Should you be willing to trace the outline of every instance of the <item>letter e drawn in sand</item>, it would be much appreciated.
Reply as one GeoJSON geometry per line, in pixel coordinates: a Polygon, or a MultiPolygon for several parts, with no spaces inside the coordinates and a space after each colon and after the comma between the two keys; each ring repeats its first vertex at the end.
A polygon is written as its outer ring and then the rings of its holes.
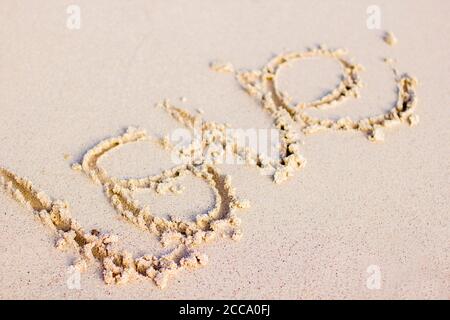
{"type": "Polygon", "coordinates": [[[401,75],[393,65],[392,59],[385,59],[386,64],[390,65],[397,87],[397,102],[389,111],[375,116],[354,120],[349,117],[344,117],[337,119],[325,119],[311,116],[307,113],[307,109],[321,109],[335,106],[352,97],[359,98],[359,89],[362,85],[359,74],[364,68],[345,57],[347,53],[344,49],[329,50],[324,45],[304,52],[293,52],[285,54],[281,54],[270,60],[268,64],[260,70],[242,71],[235,71],[234,75],[241,86],[248,94],[256,99],[261,105],[274,119],[275,123],[279,122],[279,116],[284,109],[286,117],[296,124],[305,135],[325,130],[346,131],[358,131],[366,134],[369,140],[375,142],[380,142],[384,140],[384,130],[404,123],[413,126],[418,123],[419,117],[415,112],[418,102],[416,88],[418,83],[417,79],[406,74],[401,75]],[[288,93],[282,91],[278,82],[279,71],[286,65],[292,62],[314,57],[335,59],[342,66],[343,72],[342,80],[337,87],[317,100],[309,102],[292,103],[292,99],[288,93]]]}

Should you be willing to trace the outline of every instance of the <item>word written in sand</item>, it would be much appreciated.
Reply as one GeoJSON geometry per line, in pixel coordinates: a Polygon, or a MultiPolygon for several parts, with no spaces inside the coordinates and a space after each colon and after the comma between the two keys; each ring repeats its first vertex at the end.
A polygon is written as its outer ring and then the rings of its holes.
{"type": "MultiPolygon", "coordinates": [[[[165,288],[170,276],[181,270],[198,268],[207,264],[209,258],[198,250],[200,246],[219,238],[241,239],[241,219],[237,216],[238,211],[250,207],[249,202],[238,198],[230,176],[221,173],[217,166],[219,156],[224,153],[231,154],[271,175],[276,183],[284,182],[305,166],[306,161],[300,153],[301,146],[300,133],[309,134],[324,130],[357,131],[365,133],[370,141],[378,142],[384,140],[384,130],[405,123],[411,126],[417,125],[419,119],[415,112],[417,104],[416,88],[418,80],[408,75],[400,75],[390,58],[385,61],[392,69],[397,86],[398,97],[396,105],[384,114],[357,120],[346,117],[335,120],[313,117],[307,114],[307,110],[331,107],[351,98],[358,98],[361,84],[360,74],[363,68],[346,57],[346,50],[330,50],[324,47],[305,51],[278,55],[260,70],[238,71],[229,63],[214,63],[210,65],[214,71],[234,74],[241,87],[259,102],[263,110],[271,116],[274,126],[280,133],[279,157],[266,156],[240,143],[237,138],[226,134],[230,125],[206,120],[199,114],[194,115],[165,101],[158,104],[180,123],[193,132],[199,133],[200,139],[186,146],[174,146],[167,137],[154,140],[162,149],[176,155],[181,163],[156,175],[125,179],[110,176],[99,161],[113,151],[125,145],[151,139],[143,129],[129,128],[122,135],[104,140],[86,152],[81,162],[73,164],[72,168],[85,174],[95,183],[101,186],[112,207],[128,221],[159,240],[164,253],[160,254],[151,253],[136,257],[130,252],[116,249],[117,237],[94,229],[86,232],[72,217],[68,202],[61,200],[54,200],[45,193],[34,187],[30,181],[0,166],[0,186],[5,192],[39,218],[41,222],[52,230],[57,238],[55,245],[58,249],[75,251],[78,257],[71,268],[83,273],[94,261],[101,265],[104,281],[108,284],[122,284],[139,277],[151,279],[159,288],[165,288]],[[343,77],[337,87],[317,100],[309,102],[294,102],[288,93],[281,90],[278,81],[280,70],[289,63],[315,57],[336,60],[343,69],[343,77]],[[212,189],[216,204],[206,212],[197,213],[194,220],[184,220],[174,215],[164,219],[153,213],[147,205],[141,205],[135,195],[150,190],[162,195],[168,193],[180,194],[183,190],[178,181],[187,174],[200,179],[212,189]]],[[[182,312],[211,315],[212,309],[194,309],[188,305],[182,312]]],[[[386,42],[393,45],[396,41],[394,35],[387,35],[386,42]]]]}

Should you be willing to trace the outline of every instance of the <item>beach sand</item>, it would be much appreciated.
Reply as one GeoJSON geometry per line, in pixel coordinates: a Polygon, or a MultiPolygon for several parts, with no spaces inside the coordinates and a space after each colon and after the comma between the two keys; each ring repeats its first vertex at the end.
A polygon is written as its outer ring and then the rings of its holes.
{"type": "MultiPolygon", "coordinates": [[[[395,58],[397,70],[419,79],[417,113],[421,122],[413,128],[405,124],[384,131],[384,143],[371,143],[364,133],[328,131],[302,136],[301,154],[308,160],[306,166],[283,184],[274,184],[270,176],[261,175],[256,168],[243,165],[219,165],[221,171],[231,176],[238,198],[250,200],[251,207],[240,213],[242,240],[219,239],[200,248],[210,259],[205,267],[177,272],[161,290],[150,279],[138,278],[126,284],[105,285],[100,266],[94,262],[82,276],[76,289],[67,285],[76,253],[56,250],[54,234],[8,195],[0,192],[0,299],[69,299],[92,298],[144,299],[386,299],[450,299],[450,136],[449,43],[448,1],[377,1],[381,14],[381,29],[369,29],[367,25],[369,1],[169,1],[15,1],[3,0],[0,5],[0,165],[27,179],[54,199],[64,199],[70,204],[72,215],[86,230],[95,229],[119,235],[121,246],[136,255],[160,253],[160,242],[124,219],[111,207],[100,185],[93,183],[85,174],[72,170],[70,165],[81,161],[84,154],[101,140],[122,134],[128,126],[145,128],[150,136],[161,137],[172,132],[181,125],[155,104],[166,98],[195,114],[198,108],[206,120],[229,124],[235,128],[272,128],[273,120],[240,86],[232,74],[212,72],[209,65],[215,61],[229,62],[237,69],[259,70],[278,53],[305,50],[324,44],[333,49],[346,48],[355,62],[364,66],[359,99],[350,98],[334,109],[310,111],[312,115],[324,117],[352,116],[355,120],[389,111],[396,103],[396,83],[383,58],[395,58]],[[81,9],[81,29],[67,28],[67,6],[75,4],[81,9]],[[385,32],[392,32],[398,42],[391,46],[384,42],[385,32]],[[379,285],[372,286],[375,275],[379,285]]],[[[317,59],[294,63],[279,76],[280,85],[297,100],[313,100],[336,85],[342,70],[332,61],[317,59]]],[[[111,175],[125,177],[157,174],[174,166],[168,151],[145,141],[110,153],[103,163],[111,175]]],[[[153,195],[145,200],[160,217],[174,214],[189,219],[214,205],[214,194],[202,181],[186,177],[183,195],[153,195]]]]}

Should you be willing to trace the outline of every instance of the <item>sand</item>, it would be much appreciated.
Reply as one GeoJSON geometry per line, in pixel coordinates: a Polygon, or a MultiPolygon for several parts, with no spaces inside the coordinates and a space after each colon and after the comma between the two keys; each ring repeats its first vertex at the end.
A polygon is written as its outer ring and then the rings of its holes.
{"type": "MultiPolygon", "coordinates": [[[[79,30],[66,27],[68,1],[50,1],[40,4],[4,0],[0,6],[1,19],[0,76],[0,167],[6,192],[0,193],[1,241],[0,298],[76,299],[80,298],[167,299],[196,298],[290,298],[294,299],[355,298],[450,298],[449,161],[449,92],[447,88],[450,47],[442,40],[450,30],[445,13],[450,6],[445,0],[419,3],[380,1],[381,29],[373,30],[366,25],[368,1],[317,3],[306,1],[251,1],[206,3],[198,0],[167,2],[78,1],[82,20],[79,30]],[[282,133],[280,159],[263,158],[224,139],[228,128],[278,128],[282,133]],[[169,136],[178,128],[207,133],[197,147],[209,151],[196,158],[182,157],[189,164],[175,165],[169,136]],[[244,160],[241,164],[220,164],[219,157],[229,149],[244,160]],[[270,62],[283,65],[275,76],[263,72],[270,62]],[[223,149],[210,149],[211,135],[216,137],[223,149]],[[95,249],[89,258],[86,244],[95,249]],[[117,149],[114,141],[126,142],[117,149]]],[[[176,153],[183,155],[196,151],[190,147],[176,153]]]]}

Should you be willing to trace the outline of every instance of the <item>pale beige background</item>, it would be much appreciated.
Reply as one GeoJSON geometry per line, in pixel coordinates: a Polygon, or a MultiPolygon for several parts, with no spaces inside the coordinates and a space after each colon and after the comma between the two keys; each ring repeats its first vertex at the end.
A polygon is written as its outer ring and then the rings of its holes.
{"type": "MultiPolygon", "coordinates": [[[[171,132],[178,125],[162,111],[153,107],[156,102],[167,97],[176,102],[182,95],[188,98],[187,109],[202,107],[208,119],[226,122],[241,128],[270,128],[271,121],[239,87],[232,77],[211,72],[207,64],[216,59],[230,61],[239,68],[260,68],[275,54],[287,50],[301,50],[321,43],[348,48],[356,61],[364,65],[362,98],[337,109],[332,114],[349,114],[356,117],[387,110],[395,100],[394,81],[380,58],[390,56],[399,59],[398,68],[420,79],[418,114],[422,120],[417,128],[402,127],[387,132],[385,144],[371,144],[362,135],[354,133],[324,133],[305,138],[304,154],[309,165],[288,183],[278,186],[252,168],[229,166],[222,169],[232,175],[239,195],[252,201],[253,207],[242,215],[244,236],[239,243],[224,240],[205,248],[211,263],[200,271],[179,273],[162,292],[146,279],[121,287],[104,285],[97,267],[81,277],[81,290],[68,290],[66,269],[74,257],[57,251],[53,246],[53,236],[28,213],[4,195],[0,194],[0,298],[315,298],[450,298],[449,155],[450,127],[449,85],[450,63],[448,1],[255,1],[119,1],[115,0],[37,1],[1,0],[0,7],[0,164],[28,178],[55,198],[67,199],[71,203],[75,217],[85,226],[119,234],[125,246],[138,254],[156,247],[155,241],[118,218],[98,187],[81,174],[70,170],[70,163],[79,159],[86,150],[101,139],[119,133],[129,125],[140,126],[157,135],[171,132]],[[392,49],[380,40],[383,31],[366,29],[366,10],[369,4],[378,4],[382,11],[382,29],[394,31],[400,41],[392,49]],[[70,3],[81,6],[82,25],[80,30],[68,30],[66,8],[70,3]],[[382,289],[370,291],[366,286],[368,265],[379,265],[382,276],[382,289]]],[[[289,91],[300,98],[312,97],[335,83],[339,70],[332,64],[311,61],[300,64],[284,74],[282,81],[289,91]]],[[[155,173],[170,165],[168,156],[153,146],[143,144],[124,150],[109,158],[106,164],[114,173],[126,175],[155,173]]],[[[162,214],[178,211],[187,214],[203,210],[211,204],[211,192],[200,183],[187,180],[188,191],[180,198],[154,198],[154,209],[162,214]]]]}

